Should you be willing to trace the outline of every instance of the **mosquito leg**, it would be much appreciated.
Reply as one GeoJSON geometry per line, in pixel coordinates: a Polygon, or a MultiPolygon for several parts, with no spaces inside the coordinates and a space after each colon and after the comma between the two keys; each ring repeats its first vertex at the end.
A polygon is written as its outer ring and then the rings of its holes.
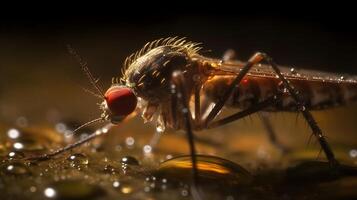
{"type": "MultiPolygon", "coordinates": [[[[182,108],[181,110],[184,121],[185,129],[186,129],[187,137],[189,143],[191,160],[192,164],[193,182],[195,186],[197,186],[198,178],[197,162],[196,157],[196,151],[194,143],[194,136],[191,125],[191,113],[188,105],[188,101],[187,94],[185,90],[184,79],[183,74],[179,71],[175,71],[172,76],[172,86],[171,88],[172,96],[175,100],[176,99],[174,103],[177,105],[179,103],[181,104],[182,108]]],[[[176,108],[173,109],[177,109],[177,106],[176,108]]]]}
{"type": "Polygon", "coordinates": [[[259,115],[260,118],[268,135],[270,142],[273,144],[284,153],[289,152],[289,149],[281,143],[279,142],[277,138],[276,133],[274,130],[268,115],[264,112],[260,112],[259,115]]]}
{"type": "Polygon", "coordinates": [[[235,87],[240,83],[243,78],[248,72],[251,68],[251,67],[260,62],[264,58],[262,54],[261,53],[257,53],[253,55],[249,60],[243,67],[236,77],[231,83],[223,95],[215,105],[207,117],[204,121],[204,123],[206,126],[215,118],[218,113],[222,108],[232,93],[235,87]]]}
{"type": "Polygon", "coordinates": [[[200,97],[200,93],[202,84],[201,85],[201,80],[196,80],[195,86],[194,89],[194,96],[195,114],[195,122],[196,126],[201,126],[202,119],[201,118],[201,105],[200,101],[201,101],[200,97]]]}
{"type": "Polygon", "coordinates": [[[306,109],[304,101],[302,97],[296,89],[290,84],[288,80],[285,79],[280,70],[277,66],[273,61],[272,58],[265,54],[261,53],[260,55],[264,57],[264,58],[271,66],[278,76],[279,78],[282,82],[282,84],[288,91],[297,104],[299,111],[300,111],[312,130],[313,133],[318,140],[330,164],[330,165],[334,167],[338,165],[338,161],[336,160],[333,152],[327,141],[323,135],[321,130],[319,126],[317,124],[311,113],[306,109]]]}
{"type": "Polygon", "coordinates": [[[219,120],[211,122],[212,123],[208,124],[207,128],[215,128],[233,122],[237,120],[245,117],[260,111],[268,107],[273,106],[280,101],[282,97],[282,93],[277,93],[277,94],[270,97],[246,109],[231,115],[219,120]]]}
{"type": "Polygon", "coordinates": [[[27,158],[27,160],[31,160],[42,161],[50,159],[60,154],[70,150],[79,146],[94,139],[99,136],[104,134],[108,132],[111,127],[114,126],[114,125],[110,123],[99,129],[98,129],[94,132],[85,138],[78,141],[63,148],[58,149],[53,152],[34,157],[27,158]]]}

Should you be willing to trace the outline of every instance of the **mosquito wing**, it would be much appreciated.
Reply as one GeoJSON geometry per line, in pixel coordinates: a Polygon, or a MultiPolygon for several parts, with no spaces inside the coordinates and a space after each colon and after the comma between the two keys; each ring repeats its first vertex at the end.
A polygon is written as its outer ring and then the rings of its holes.
{"type": "MultiPolygon", "coordinates": [[[[279,66],[279,68],[286,79],[291,80],[297,80],[312,81],[331,82],[335,82],[342,83],[340,82],[351,83],[357,83],[357,76],[341,75],[313,70],[300,69],[296,68],[289,67],[279,66]]],[[[207,59],[214,64],[212,66],[216,66],[212,72],[212,75],[229,75],[238,74],[246,63],[239,61],[234,61],[222,62],[219,60],[207,59]]],[[[251,68],[251,69],[247,74],[247,76],[271,78],[277,78],[277,74],[272,70],[271,66],[264,64],[257,64],[251,68]]]]}

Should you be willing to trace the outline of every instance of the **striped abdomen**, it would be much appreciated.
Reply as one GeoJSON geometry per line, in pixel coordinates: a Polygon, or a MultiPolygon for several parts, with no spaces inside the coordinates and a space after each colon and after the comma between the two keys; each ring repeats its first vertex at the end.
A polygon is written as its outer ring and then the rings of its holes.
{"type": "MultiPolygon", "coordinates": [[[[345,82],[337,83],[339,82],[301,80],[291,79],[290,82],[300,93],[305,101],[305,105],[308,109],[315,110],[322,109],[345,104],[357,100],[357,84],[345,82]]],[[[279,79],[272,77],[263,77],[249,76],[248,74],[234,90],[233,93],[227,102],[225,106],[232,107],[236,107],[244,109],[277,93],[279,88],[279,79]]],[[[230,75],[225,75],[221,76],[216,76],[206,82],[203,87],[203,93],[211,100],[215,102],[221,97],[234,77],[230,75]]],[[[296,105],[293,99],[288,95],[284,95],[283,100],[267,109],[267,111],[296,111],[296,105]]]]}

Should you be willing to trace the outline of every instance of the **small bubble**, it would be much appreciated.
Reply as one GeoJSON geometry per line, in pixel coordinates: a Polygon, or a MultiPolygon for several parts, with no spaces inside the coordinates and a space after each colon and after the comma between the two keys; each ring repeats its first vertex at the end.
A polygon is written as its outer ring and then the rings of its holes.
{"type": "Polygon", "coordinates": [[[181,192],[181,195],[185,197],[188,196],[188,190],[187,189],[183,189],[181,192]]]}
{"type": "Polygon", "coordinates": [[[24,127],[28,126],[28,122],[27,118],[26,118],[22,116],[16,119],[16,125],[20,127],[24,127]]]}
{"type": "Polygon", "coordinates": [[[345,78],[346,77],[342,76],[341,75],[340,80],[345,80],[345,78]]]}
{"type": "Polygon", "coordinates": [[[113,183],[113,187],[117,188],[118,187],[120,186],[120,182],[118,181],[114,181],[113,183]]]}
{"type": "Polygon", "coordinates": [[[351,158],[357,158],[357,149],[354,149],[350,150],[349,154],[351,158]]]}
{"type": "Polygon", "coordinates": [[[166,159],[172,159],[174,157],[170,154],[168,154],[167,156],[166,154],[166,159]]]}
{"type": "Polygon", "coordinates": [[[55,130],[60,133],[64,133],[67,129],[67,126],[63,123],[57,123],[55,126],[55,130]]]}
{"type": "Polygon", "coordinates": [[[70,161],[72,167],[77,167],[85,165],[88,165],[89,161],[89,159],[84,154],[76,153],[71,155],[66,159],[69,161],[70,161]]]}
{"type": "Polygon", "coordinates": [[[13,139],[17,139],[20,135],[20,134],[19,130],[15,129],[16,128],[12,128],[8,130],[7,134],[9,138],[13,139]]]}
{"type": "Polygon", "coordinates": [[[188,113],[188,109],[187,108],[183,108],[182,111],[182,113],[188,113]]]}
{"type": "Polygon", "coordinates": [[[44,195],[48,198],[55,198],[56,197],[56,193],[57,193],[55,189],[48,187],[50,188],[46,188],[44,191],[44,195]]]}
{"type": "Polygon", "coordinates": [[[31,191],[29,192],[36,192],[37,190],[38,189],[34,186],[31,186],[29,190],[31,191]]]}
{"type": "Polygon", "coordinates": [[[129,146],[133,146],[135,142],[134,138],[132,137],[127,137],[125,140],[126,145],[129,146]]]}
{"type": "Polygon", "coordinates": [[[151,187],[145,186],[144,189],[145,192],[150,192],[151,189],[149,188],[151,187]]]}
{"type": "Polygon", "coordinates": [[[291,68],[290,71],[292,74],[296,74],[297,73],[295,68],[291,68]]]}
{"type": "Polygon", "coordinates": [[[143,148],[143,152],[146,154],[153,152],[152,151],[152,147],[149,145],[145,145],[143,148]]]}
{"type": "Polygon", "coordinates": [[[110,130],[108,128],[104,127],[100,130],[104,133],[106,133],[110,130]]]}
{"type": "Polygon", "coordinates": [[[9,152],[8,157],[10,159],[20,159],[25,157],[25,154],[23,152],[17,151],[12,151],[14,152],[9,152]]]}
{"type": "Polygon", "coordinates": [[[128,194],[132,192],[133,189],[131,187],[127,186],[121,188],[121,192],[124,194],[128,194]]]}
{"type": "Polygon", "coordinates": [[[121,151],[122,149],[121,145],[116,145],[115,148],[116,151],[121,151]]]}
{"type": "Polygon", "coordinates": [[[22,143],[18,142],[17,142],[13,144],[13,147],[18,150],[20,150],[24,148],[24,145],[22,143]]]}
{"type": "Polygon", "coordinates": [[[126,156],[121,159],[121,163],[127,165],[139,165],[139,163],[137,159],[131,156],[126,156]]]}
{"type": "Polygon", "coordinates": [[[29,168],[28,170],[27,166],[22,163],[17,162],[15,163],[11,163],[6,166],[5,167],[5,171],[7,174],[16,175],[21,175],[28,174],[29,172],[29,168]]]}
{"type": "Polygon", "coordinates": [[[113,166],[109,165],[105,165],[104,170],[104,172],[115,174],[116,170],[113,166]]]}

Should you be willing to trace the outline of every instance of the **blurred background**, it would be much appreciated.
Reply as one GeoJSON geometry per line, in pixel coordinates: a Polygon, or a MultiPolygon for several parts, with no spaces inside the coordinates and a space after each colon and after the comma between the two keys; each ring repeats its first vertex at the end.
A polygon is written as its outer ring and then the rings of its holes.
{"type": "MultiPolygon", "coordinates": [[[[205,56],[220,57],[229,48],[237,50],[239,60],[247,60],[255,51],[263,51],[270,55],[281,65],[340,73],[357,74],[357,40],[355,26],[355,18],[345,5],[340,9],[331,4],[329,8],[290,5],[285,9],[271,10],[263,5],[253,5],[236,7],[226,2],[214,8],[207,8],[184,4],[161,9],[148,7],[147,10],[121,6],[99,11],[82,8],[59,7],[55,10],[28,9],[12,11],[1,15],[0,26],[0,117],[2,123],[14,124],[20,116],[26,117],[30,124],[42,124],[51,123],[64,119],[72,119],[84,122],[99,116],[98,99],[83,91],[82,87],[91,88],[79,65],[67,52],[66,45],[71,44],[88,64],[94,75],[99,78],[104,88],[109,87],[112,77],[118,76],[125,57],[142,47],[146,42],[163,37],[174,36],[186,37],[190,40],[203,43],[205,56]],[[298,11],[291,11],[294,7],[298,11]]],[[[357,138],[355,119],[357,113],[356,104],[345,108],[313,113],[333,144],[343,144],[356,145],[351,138],[357,138]]],[[[295,123],[296,114],[275,114],[274,123],[286,143],[295,144],[306,145],[310,131],[301,119],[299,124],[295,123]]],[[[237,127],[248,135],[252,132],[263,132],[258,118],[253,116],[252,122],[240,122],[227,126],[224,130],[234,133],[237,127]]],[[[142,120],[138,119],[134,123],[142,124],[142,120]]]]}

